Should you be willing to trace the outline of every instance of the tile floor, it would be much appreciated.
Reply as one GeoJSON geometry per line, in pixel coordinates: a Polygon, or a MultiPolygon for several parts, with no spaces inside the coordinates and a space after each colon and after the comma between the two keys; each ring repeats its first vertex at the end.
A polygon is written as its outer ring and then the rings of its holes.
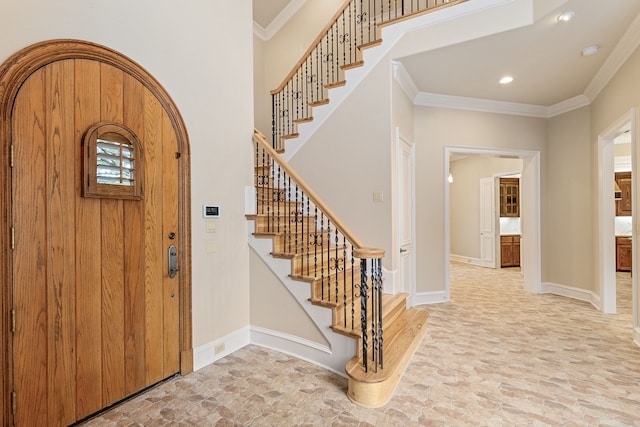
{"type": "Polygon", "coordinates": [[[393,399],[383,408],[367,409],[356,406],[346,398],[346,379],[314,365],[268,349],[250,345],[219,361],[190,375],[173,379],[87,422],[83,426],[475,426],[640,426],[640,349],[632,343],[630,275],[618,272],[618,315],[603,315],[589,304],[553,295],[536,295],[523,292],[522,277],[517,269],[490,270],[456,263],[452,267],[451,302],[422,307],[430,312],[428,332],[401,381],[393,399]]]}

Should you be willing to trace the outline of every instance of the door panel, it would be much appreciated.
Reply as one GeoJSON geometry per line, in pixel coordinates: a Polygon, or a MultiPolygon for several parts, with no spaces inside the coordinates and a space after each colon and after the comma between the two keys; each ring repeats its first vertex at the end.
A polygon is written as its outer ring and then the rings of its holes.
{"type": "Polygon", "coordinates": [[[491,268],[497,268],[496,257],[496,241],[495,190],[495,182],[494,178],[480,178],[480,258],[481,266],[491,268]]]}
{"type": "Polygon", "coordinates": [[[171,123],[157,98],[140,82],[115,67],[90,60],[75,59],[54,62],[39,69],[28,78],[17,95],[12,116],[12,140],[15,160],[12,175],[12,220],[15,230],[16,247],[12,255],[13,291],[17,322],[13,345],[14,383],[16,394],[15,426],[48,425],[67,425],[179,371],[179,278],[169,279],[167,273],[166,248],[171,244],[178,246],[178,189],[177,138],[171,123]],[[143,147],[144,183],[144,200],[82,198],[82,137],[87,128],[99,121],[113,121],[129,127],[139,138],[143,147]]]}

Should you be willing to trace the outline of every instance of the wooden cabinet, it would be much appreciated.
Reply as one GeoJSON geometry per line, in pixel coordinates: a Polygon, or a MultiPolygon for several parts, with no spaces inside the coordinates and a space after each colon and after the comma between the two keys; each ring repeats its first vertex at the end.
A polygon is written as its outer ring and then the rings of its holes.
{"type": "Polygon", "coordinates": [[[615,175],[615,179],[621,191],[621,200],[616,200],[616,216],[632,216],[632,187],[631,172],[616,172],[615,175]]]}
{"type": "Polygon", "coordinates": [[[500,182],[499,186],[500,190],[500,217],[519,217],[519,178],[500,178],[500,182]]]}
{"type": "Polygon", "coordinates": [[[632,263],[632,245],[631,238],[627,237],[622,237],[616,236],[616,271],[631,271],[632,263]]]}
{"type": "Polygon", "coordinates": [[[501,258],[501,267],[515,267],[520,266],[520,235],[510,235],[508,236],[500,236],[501,258]]]}

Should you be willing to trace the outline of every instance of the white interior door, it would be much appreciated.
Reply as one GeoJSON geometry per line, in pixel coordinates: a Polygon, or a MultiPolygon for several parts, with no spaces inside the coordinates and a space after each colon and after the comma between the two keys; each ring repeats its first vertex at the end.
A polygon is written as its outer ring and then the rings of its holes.
{"type": "Polygon", "coordinates": [[[398,179],[399,187],[398,191],[399,197],[398,203],[399,209],[398,213],[399,221],[399,243],[398,282],[398,291],[409,293],[409,305],[411,305],[411,297],[415,291],[415,255],[413,246],[414,238],[415,221],[414,212],[414,202],[415,198],[414,191],[414,152],[412,143],[403,138],[398,137],[398,179]]]}
{"type": "Polygon", "coordinates": [[[495,203],[495,178],[480,178],[480,256],[481,266],[491,268],[497,268],[496,255],[496,238],[495,203]]]}

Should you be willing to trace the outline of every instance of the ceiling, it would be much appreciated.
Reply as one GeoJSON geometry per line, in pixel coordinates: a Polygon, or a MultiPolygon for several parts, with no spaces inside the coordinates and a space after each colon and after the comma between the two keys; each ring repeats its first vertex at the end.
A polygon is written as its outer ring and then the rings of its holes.
{"type": "MultiPolygon", "coordinates": [[[[583,94],[618,42],[640,12],[640,0],[567,0],[560,9],[555,10],[532,25],[517,29],[400,59],[420,92],[502,101],[542,106],[550,106],[583,94]],[[576,13],[570,22],[558,22],[556,18],[561,13],[570,10],[576,13]],[[582,48],[596,44],[600,47],[596,54],[588,56],[581,55],[582,48]],[[513,82],[502,86],[497,80],[508,74],[514,78],[513,82]]],[[[253,0],[254,10],[254,20],[264,28],[291,2],[287,0],[253,0]]]]}

